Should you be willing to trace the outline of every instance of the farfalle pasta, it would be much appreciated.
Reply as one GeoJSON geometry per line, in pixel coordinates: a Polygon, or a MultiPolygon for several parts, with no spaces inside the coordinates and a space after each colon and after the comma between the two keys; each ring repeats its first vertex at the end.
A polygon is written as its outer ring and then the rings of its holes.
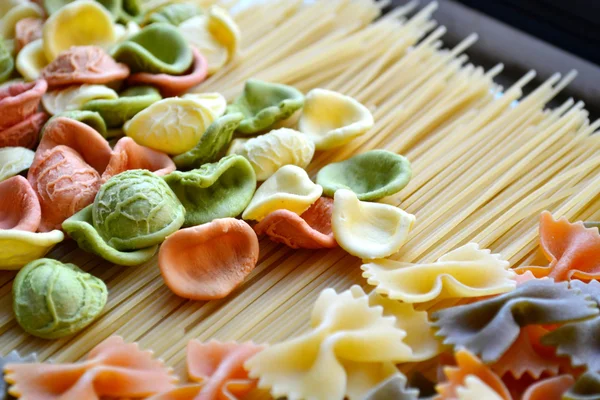
{"type": "Polygon", "coordinates": [[[7,393],[8,385],[4,379],[4,365],[11,363],[31,363],[36,361],[37,357],[35,353],[23,357],[15,350],[13,350],[4,357],[0,356],[0,399],[5,400],[9,398],[7,393]]]}
{"type": "Polygon", "coordinates": [[[583,400],[592,399],[600,397],[600,372],[594,371],[587,371],[578,378],[573,386],[566,391],[562,396],[562,400],[583,400]]]}
{"type": "Polygon", "coordinates": [[[215,219],[208,223],[190,228],[183,229],[170,235],[160,248],[158,260],[161,273],[166,285],[178,296],[194,300],[211,300],[224,298],[243,282],[250,272],[255,268],[259,254],[259,245],[257,236],[252,229],[246,222],[232,218],[215,219]]]}
{"type": "Polygon", "coordinates": [[[267,215],[261,222],[254,226],[255,231],[258,235],[267,234],[272,241],[283,243],[292,248],[304,248],[309,249],[332,248],[337,246],[331,226],[331,218],[333,206],[332,199],[321,197],[310,206],[307,210],[300,215],[288,210],[276,210],[267,215]]]}
{"type": "Polygon", "coordinates": [[[600,230],[593,228],[586,228],[582,222],[571,223],[565,218],[555,220],[549,212],[544,212],[541,216],[539,231],[540,235],[540,245],[550,264],[546,267],[523,267],[518,269],[519,271],[528,270],[538,277],[548,276],[558,281],[574,279],[589,280],[600,278],[600,230]]]}
{"type": "Polygon", "coordinates": [[[165,180],[186,209],[186,213],[184,225],[186,227],[207,223],[219,218],[237,217],[246,209],[254,194],[256,187],[256,180],[254,172],[249,162],[243,157],[234,155],[222,158],[219,162],[206,164],[199,168],[186,172],[175,171],[166,176],[165,180]]]}
{"type": "Polygon", "coordinates": [[[564,393],[571,387],[572,387],[575,381],[573,377],[569,375],[560,375],[543,379],[536,382],[527,388],[522,397],[522,400],[561,400],[564,393]]]}
{"type": "Polygon", "coordinates": [[[23,147],[6,147],[4,148],[0,148],[0,182],[1,182],[28,169],[33,161],[35,153],[33,151],[23,147]]]}
{"type": "MultiPolygon", "coordinates": [[[[208,127],[219,115],[215,113],[213,106],[214,100],[202,102],[197,99],[183,97],[179,98],[175,97],[161,100],[154,103],[137,114],[123,126],[124,132],[139,144],[173,155],[184,153],[194,148],[208,127]]],[[[224,98],[221,102],[222,96],[215,99],[219,107],[222,102],[224,111],[224,98]]]]}
{"type": "Polygon", "coordinates": [[[400,400],[419,400],[419,391],[411,388],[407,388],[407,378],[399,372],[379,384],[368,392],[363,400],[387,400],[391,399],[400,400]]]}
{"type": "Polygon", "coordinates": [[[44,108],[49,114],[56,115],[62,112],[82,109],[85,104],[90,101],[100,99],[114,100],[118,98],[117,92],[107,86],[92,84],[84,84],[77,86],[70,86],[49,91],[42,96],[42,104],[44,108]]]}
{"type": "Polygon", "coordinates": [[[275,173],[281,167],[287,165],[295,165],[305,169],[311,161],[313,157],[315,149],[314,145],[306,136],[295,130],[286,128],[281,128],[251,139],[236,139],[232,142],[227,154],[238,154],[247,158],[253,166],[258,180],[263,181],[267,179],[275,173]]]}
{"type": "Polygon", "coordinates": [[[128,344],[121,337],[111,336],[92,349],[84,361],[73,364],[51,364],[45,363],[9,364],[5,365],[5,380],[10,384],[9,393],[16,397],[36,399],[60,397],[64,398],[97,400],[103,397],[145,397],[174,388],[176,379],[161,361],[153,359],[151,351],[141,351],[136,343],[128,344]]]}
{"type": "Polygon", "coordinates": [[[412,175],[412,171],[410,163],[405,157],[385,150],[373,150],[360,154],[341,162],[329,164],[320,170],[317,176],[317,183],[323,186],[325,195],[332,197],[337,189],[349,189],[356,193],[359,200],[366,201],[375,201],[387,196],[395,194],[407,185],[412,175]]]}
{"type": "Polygon", "coordinates": [[[247,361],[245,365],[251,377],[259,379],[258,387],[270,389],[271,395],[277,397],[286,396],[290,399],[310,398],[314,399],[341,400],[346,397],[350,399],[361,399],[374,387],[397,372],[394,364],[412,359],[413,351],[404,341],[407,332],[397,327],[395,317],[385,317],[380,306],[370,307],[368,297],[358,286],[338,294],[332,289],[324,290],[315,303],[311,317],[311,331],[297,338],[270,346],[247,361]],[[322,379],[325,373],[328,379],[322,379]]]}
{"type": "Polygon", "coordinates": [[[556,283],[551,280],[532,280],[519,285],[515,290],[495,297],[470,304],[453,307],[437,311],[432,314],[433,324],[438,330],[437,335],[444,338],[444,344],[451,345],[457,348],[465,348],[481,358],[485,363],[495,362],[504,354],[517,339],[522,327],[530,325],[547,325],[588,319],[598,315],[599,311],[594,302],[577,290],[569,289],[568,283],[556,283]],[[525,308],[528,312],[522,313],[525,308]]]}
{"type": "Polygon", "coordinates": [[[205,14],[195,16],[184,21],[177,26],[179,30],[190,45],[199,50],[206,58],[208,62],[208,73],[213,74],[234,58],[237,52],[240,39],[240,32],[238,26],[225,10],[217,6],[211,6],[205,14]]]}
{"type": "Polygon", "coordinates": [[[299,91],[291,86],[266,82],[254,79],[246,81],[242,95],[235,100],[228,108],[228,112],[239,112],[243,114],[244,118],[237,129],[241,134],[254,134],[258,132],[263,131],[271,127],[276,123],[290,117],[304,105],[304,95],[299,91]]]}
{"type": "Polygon", "coordinates": [[[389,297],[411,303],[421,303],[436,299],[489,296],[510,291],[516,287],[515,274],[509,267],[508,261],[503,260],[499,254],[492,254],[490,250],[482,249],[475,243],[469,243],[442,256],[436,262],[425,264],[414,264],[385,259],[376,260],[362,265],[363,275],[367,279],[368,283],[376,287],[376,291],[389,297]]]}
{"type": "Polygon", "coordinates": [[[367,108],[351,97],[333,91],[322,89],[313,89],[306,96],[304,107],[298,123],[298,129],[313,141],[317,150],[327,150],[347,144],[355,138],[362,135],[373,126],[374,122],[373,116],[367,108]]]}
{"type": "Polygon", "coordinates": [[[399,208],[391,205],[365,202],[360,201],[354,192],[346,189],[341,189],[335,192],[332,219],[332,226],[335,238],[339,245],[350,254],[365,259],[373,259],[386,257],[398,251],[407,240],[415,221],[415,217],[399,208]]]}
{"type": "Polygon", "coordinates": [[[302,168],[292,165],[285,165],[278,170],[257,189],[253,197],[242,215],[242,219],[260,221],[272,212],[278,210],[284,209],[295,213],[300,214],[307,210],[322,194],[322,188],[311,181],[306,172],[302,168]]]}

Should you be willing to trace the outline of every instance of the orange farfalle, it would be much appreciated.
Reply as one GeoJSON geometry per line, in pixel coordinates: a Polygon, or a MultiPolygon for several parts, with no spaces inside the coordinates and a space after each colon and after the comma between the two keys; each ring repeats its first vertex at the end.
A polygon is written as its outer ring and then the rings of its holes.
{"type": "Polygon", "coordinates": [[[561,400],[563,395],[568,389],[574,385],[575,381],[571,375],[562,375],[559,376],[548,378],[535,383],[528,388],[524,393],[521,400],[561,400]]]}
{"type": "Polygon", "coordinates": [[[223,298],[233,291],[255,267],[259,253],[259,245],[257,235],[246,222],[232,218],[223,218],[201,225],[180,230],[169,236],[161,246],[158,258],[161,274],[167,286],[177,295],[188,299],[199,300],[210,300],[223,298]]]}
{"type": "Polygon", "coordinates": [[[21,176],[15,176],[4,181],[0,182],[0,229],[12,229],[32,232],[36,232],[40,223],[41,217],[41,211],[39,202],[36,194],[26,179],[21,176]]]}
{"type": "Polygon", "coordinates": [[[545,267],[530,266],[517,268],[517,271],[530,271],[537,277],[550,277],[557,281],[576,279],[587,281],[600,278],[600,232],[594,228],[586,228],[582,222],[570,223],[565,217],[556,221],[548,211],[541,214],[540,229],[540,243],[543,251],[550,262],[549,266],[545,267]]]}
{"type": "Polygon", "coordinates": [[[38,81],[28,83],[18,82],[0,89],[0,137],[3,136],[3,131],[25,120],[37,111],[41,98],[46,91],[48,86],[45,80],[36,80],[38,81]]]}
{"type": "Polygon", "coordinates": [[[502,381],[489,367],[485,365],[475,356],[466,350],[459,350],[455,355],[457,367],[450,366],[444,368],[444,372],[448,380],[445,382],[437,385],[436,388],[439,394],[435,399],[446,400],[458,399],[457,389],[464,385],[465,379],[469,376],[474,376],[478,378],[501,397],[505,400],[512,400],[510,393],[505,385],[502,381]]]}
{"type": "Polygon", "coordinates": [[[5,381],[12,385],[8,392],[16,397],[40,400],[97,400],[103,397],[144,397],[171,390],[177,380],[171,373],[170,369],[165,367],[161,361],[152,358],[152,352],[140,350],[136,343],[126,344],[121,337],[114,336],[107,339],[90,351],[86,361],[74,364],[45,364],[41,363],[9,364],[5,365],[5,381]]]}
{"type": "Polygon", "coordinates": [[[205,57],[196,49],[192,48],[194,59],[191,69],[187,74],[177,76],[166,74],[154,74],[142,72],[131,75],[128,80],[128,84],[150,84],[157,87],[161,92],[164,97],[171,97],[181,95],[189,89],[199,84],[205,80],[208,72],[208,63],[205,57]]]}
{"type": "Polygon", "coordinates": [[[538,379],[545,373],[552,376],[558,374],[561,365],[568,362],[557,357],[554,352],[554,348],[542,345],[539,339],[549,331],[541,326],[533,325],[521,327],[520,333],[517,339],[511,346],[491,368],[500,376],[510,373],[515,379],[519,379],[526,374],[533,378],[538,379]]]}
{"type": "Polygon", "coordinates": [[[79,84],[104,84],[118,80],[126,79],[130,72],[128,66],[122,63],[118,63],[104,51],[101,47],[95,46],[73,46],[68,50],[63,52],[53,61],[42,70],[41,75],[51,87],[57,86],[79,84]]]}
{"type": "Polygon", "coordinates": [[[27,117],[22,121],[12,126],[0,131],[0,148],[5,147],[24,147],[32,149],[37,142],[40,130],[49,117],[45,112],[38,112],[27,117]]]}
{"type": "Polygon", "coordinates": [[[110,160],[102,176],[103,181],[107,180],[111,177],[127,170],[136,169],[146,169],[151,171],[160,176],[165,175],[177,169],[171,158],[167,155],[147,147],[138,145],[134,140],[128,137],[123,137],[116,144],[112,152],[110,160]]]}
{"type": "Polygon", "coordinates": [[[265,348],[250,342],[240,344],[233,342],[223,343],[215,341],[204,343],[193,340],[188,343],[187,350],[187,367],[190,380],[201,384],[184,386],[162,394],[152,397],[151,400],[236,400],[249,393],[256,385],[256,380],[249,378],[247,372],[243,366],[248,359],[265,348]]]}
{"type": "Polygon", "coordinates": [[[278,210],[273,212],[268,215],[259,223],[253,228],[258,235],[266,234],[275,242],[283,243],[292,248],[303,248],[310,249],[331,248],[336,247],[337,243],[334,238],[331,226],[331,218],[333,206],[333,199],[321,197],[306,211],[300,216],[288,210],[278,210]]]}
{"type": "Polygon", "coordinates": [[[15,28],[15,37],[16,49],[17,53],[26,45],[31,42],[38,39],[42,38],[42,31],[44,20],[40,18],[29,17],[21,19],[16,23],[15,28]]]}

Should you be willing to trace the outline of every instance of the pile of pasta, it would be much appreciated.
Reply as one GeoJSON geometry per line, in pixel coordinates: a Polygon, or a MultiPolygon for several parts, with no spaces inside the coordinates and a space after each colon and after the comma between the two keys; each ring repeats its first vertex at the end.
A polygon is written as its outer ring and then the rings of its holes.
{"type": "MultiPolygon", "coordinates": [[[[493,82],[503,65],[487,70],[469,63],[465,51],[478,38],[473,34],[449,50],[442,46],[445,29],[434,21],[435,2],[419,9],[414,2],[381,14],[387,3],[368,0],[303,1],[272,0],[248,6],[232,1],[219,2],[240,29],[239,52],[234,58],[225,44],[217,69],[206,68],[202,80],[182,101],[202,101],[212,111],[229,104],[228,115],[251,114],[246,99],[274,81],[292,102],[296,92],[307,93],[300,120],[284,122],[269,134],[232,143],[230,157],[205,171],[209,178],[228,169],[266,181],[240,210],[243,219],[260,221],[249,230],[238,220],[214,223],[211,232],[230,232],[237,244],[254,234],[265,235],[259,242],[244,241],[245,254],[231,258],[245,268],[232,284],[214,286],[201,293],[185,285],[188,276],[173,276],[174,267],[186,260],[180,244],[207,236],[194,196],[176,218],[193,227],[173,232],[160,248],[165,257],[152,258],[156,247],[142,246],[127,269],[112,263],[125,260],[116,247],[98,252],[105,260],[78,249],[73,242],[53,248],[48,257],[81,266],[71,274],[89,273],[105,283],[111,295],[84,331],[50,342],[24,334],[10,310],[13,273],[0,273],[0,355],[14,351],[54,362],[33,364],[14,355],[3,368],[12,394],[33,399],[58,391],[44,376],[55,376],[64,395],[73,398],[127,397],[178,398],[231,398],[352,399],[423,398],[430,396],[447,399],[576,399],[600,397],[598,334],[600,254],[600,235],[593,221],[600,219],[599,121],[591,122],[583,104],[570,99],[554,109],[544,108],[577,74],[555,75],[523,94],[536,75],[531,71],[507,89],[493,82]],[[343,143],[316,125],[320,100],[340,106],[359,125],[340,133],[349,137],[343,143]],[[297,150],[284,167],[269,165],[272,143],[288,143],[297,150]],[[285,192],[289,182],[304,192],[295,194],[284,211],[274,206],[273,193],[285,192]],[[309,144],[300,144],[287,127],[296,127],[311,138],[309,144]],[[189,384],[177,385],[175,375],[182,376],[186,358],[189,384]],[[109,375],[123,384],[117,388],[104,381],[109,375]],[[162,361],[137,348],[152,349],[162,361]]],[[[120,166],[99,180],[116,183],[123,170],[122,154],[139,145],[149,161],[140,168],[164,172],[166,185],[175,192],[186,185],[188,177],[172,171],[175,165],[192,165],[207,154],[157,146],[134,116],[124,129],[135,142],[105,149],[105,161],[120,166]]],[[[258,120],[238,117],[238,133],[261,131],[258,120]]],[[[46,123],[58,132],[68,131],[70,122],[57,118],[46,123]]],[[[221,253],[220,246],[200,248],[194,257],[221,253]]],[[[72,222],[80,228],[89,216],[85,207],[72,222]]],[[[64,104],[63,100],[46,96],[45,109],[64,104]]],[[[41,254],[63,239],[55,232],[41,254]]],[[[158,93],[132,93],[146,102],[158,93]]],[[[137,172],[131,178],[144,182],[155,179],[137,172]]],[[[171,141],[168,146],[191,146],[183,141],[171,141]]],[[[81,154],[87,150],[86,141],[75,150],[81,154]]],[[[21,91],[37,90],[34,85],[20,87],[21,91]]],[[[225,121],[213,131],[227,131],[225,121]]]]}

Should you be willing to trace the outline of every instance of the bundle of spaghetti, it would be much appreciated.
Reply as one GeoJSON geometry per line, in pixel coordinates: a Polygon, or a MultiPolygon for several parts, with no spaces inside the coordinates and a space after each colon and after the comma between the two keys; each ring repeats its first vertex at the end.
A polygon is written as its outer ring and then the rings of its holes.
{"type": "MultiPolygon", "coordinates": [[[[433,22],[434,2],[409,17],[415,5],[409,4],[373,21],[387,3],[368,0],[319,0],[306,5],[303,1],[271,0],[239,11],[235,17],[244,35],[240,57],[194,90],[223,92],[230,100],[238,95],[246,78],[253,77],[294,85],[305,92],[318,86],[351,95],[371,109],[376,121],[374,128],[344,147],[317,154],[308,169],[312,177],[325,165],[371,149],[383,148],[405,155],[413,165],[413,177],[406,189],[384,200],[417,216],[417,223],[402,251],[392,258],[408,262],[433,261],[446,252],[472,240],[501,254],[515,266],[530,262],[537,257],[537,224],[540,211],[547,209],[571,219],[600,219],[600,135],[593,135],[600,123],[590,122],[582,104],[571,100],[552,111],[544,108],[573,79],[575,74],[553,75],[523,98],[524,89],[536,76],[530,71],[509,88],[503,89],[492,81],[502,70],[501,64],[487,71],[469,63],[465,51],[477,38],[473,34],[451,49],[444,49],[441,41],[446,29],[433,22]]],[[[9,312],[0,314],[1,354],[16,348],[23,353],[35,351],[43,358],[74,362],[113,332],[153,350],[170,365],[181,369],[188,339],[252,340],[258,343],[281,341],[306,330],[312,305],[322,289],[330,286],[343,291],[357,282],[369,290],[361,274],[360,261],[339,249],[318,252],[293,250],[262,239],[260,261],[241,288],[222,301],[190,302],[171,294],[164,285],[154,260],[138,268],[125,269],[92,257],[70,245],[57,248],[49,256],[77,264],[105,281],[111,294],[103,315],[91,326],[73,337],[47,342],[24,335],[9,312]]],[[[10,310],[10,277],[1,274],[0,305],[10,310]]],[[[221,4],[235,7],[233,0],[221,4]]]]}

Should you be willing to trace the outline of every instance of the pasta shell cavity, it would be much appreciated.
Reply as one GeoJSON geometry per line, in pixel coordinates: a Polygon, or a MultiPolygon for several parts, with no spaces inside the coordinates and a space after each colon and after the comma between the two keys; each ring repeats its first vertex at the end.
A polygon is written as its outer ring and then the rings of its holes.
{"type": "Polygon", "coordinates": [[[245,117],[238,128],[239,132],[245,134],[251,134],[263,131],[273,126],[276,122],[284,120],[290,117],[304,105],[304,95],[299,91],[293,87],[281,84],[270,83],[254,79],[246,81],[243,94],[238,98],[228,108],[228,112],[241,112],[245,117]]]}
{"type": "Polygon", "coordinates": [[[231,218],[216,219],[209,223],[190,228],[183,229],[168,237],[159,252],[159,266],[166,285],[177,295],[186,298],[196,300],[209,300],[223,298],[234,290],[256,266],[259,250],[258,238],[252,229],[246,222],[231,218]]]}
{"type": "Polygon", "coordinates": [[[45,233],[38,233],[15,230],[0,230],[0,261],[0,269],[7,270],[14,270],[19,269],[28,263],[41,258],[49,252],[53,247],[64,239],[64,235],[60,230],[55,230],[45,233]]]}
{"type": "Polygon", "coordinates": [[[68,111],[81,109],[87,102],[97,99],[117,99],[118,95],[114,90],[102,85],[84,84],[79,86],[70,86],[63,89],[56,89],[45,93],[42,99],[42,103],[47,112],[54,115],[68,111]]]}
{"type": "Polygon", "coordinates": [[[407,240],[416,219],[413,215],[406,212],[397,207],[385,204],[363,202],[359,200],[354,192],[345,189],[341,189],[335,192],[332,221],[334,235],[339,245],[350,254],[365,259],[384,258],[397,252],[407,240]]]}
{"type": "Polygon", "coordinates": [[[25,1],[11,3],[9,0],[3,0],[7,2],[9,7],[6,12],[0,15],[0,36],[9,39],[13,39],[15,36],[15,27],[19,21],[25,18],[33,17],[37,18],[42,17],[44,13],[41,7],[33,2],[25,1]]]}
{"type": "Polygon", "coordinates": [[[478,297],[498,294],[510,291],[516,287],[515,274],[509,267],[508,261],[502,260],[498,254],[491,254],[490,250],[480,249],[476,243],[470,243],[454,250],[439,258],[437,262],[426,264],[414,264],[389,260],[378,260],[362,265],[363,276],[368,279],[368,283],[375,286],[377,292],[386,295],[390,298],[410,303],[417,303],[446,298],[478,297]]]}
{"type": "Polygon", "coordinates": [[[38,79],[41,75],[42,70],[48,65],[48,60],[45,54],[43,46],[43,39],[37,39],[25,45],[18,54],[16,58],[16,69],[25,79],[30,81],[38,79]]]}
{"type": "Polygon", "coordinates": [[[298,166],[302,168],[306,168],[312,159],[314,154],[315,149],[314,145],[306,136],[295,130],[286,128],[282,128],[271,132],[251,139],[235,139],[231,144],[227,154],[240,154],[249,160],[256,172],[257,180],[262,181],[267,179],[283,166],[289,164],[298,166]]]}
{"type": "Polygon", "coordinates": [[[254,172],[249,162],[241,156],[233,155],[222,158],[218,163],[206,164],[200,168],[187,172],[176,171],[164,177],[166,181],[186,209],[186,213],[184,226],[192,226],[207,223],[217,218],[236,217],[242,213],[249,203],[256,188],[256,180],[254,172]]]}
{"type": "Polygon", "coordinates": [[[198,143],[208,127],[225,109],[225,100],[221,95],[216,96],[172,98],[164,99],[153,104],[137,114],[123,126],[126,135],[132,138],[139,144],[170,154],[179,154],[189,151],[198,143]]]}
{"type": "Polygon", "coordinates": [[[412,173],[410,162],[404,157],[385,150],[372,150],[344,161],[328,165],[321,169],[317,176],[317,183],[323,186],[324,194],[332,197],[337,189],[349,189],[356,193],[359,200],[368,201],[375,201],[387,196],[395,194],[407,185],[411,177],[412,173]]]}
{"type": "Polygon", "coordinates": [[[26,179],[20,176],[15,176],[0,183],[0,230],[7,230],[11,229],[32,232],[36,232],[39,226],[41,218],[41,211],[39,202],[36,194],[26,179]]]}
{"type": "Polygon", "coordinates": [[[115,47],[112,51],[112,55],[117,61],[122,62],[128,65],[133,73],[139,72],[160,73],[166,73],[174,75],[178,75],[182,74],[192,65],[193,59],[192,51],[181,34],[178,29],[168,24],[161,23],[148,26],[115,47]]]}
{"type": "Polygon", "coordinates": [[[35,153],[31,150],[21,147],[6,147],[0,149],[0,182],[1,182],[28,169],[31,165],[33,161],[35,153]]]}
{"type": "Polygon", "coordinates": [[[43,45],[45,54],[49,62],[53,61],[59,54],[73,46],[96,45],[105,48],[115,42],[116,38],[111,15],[100,3],[92,0],[80,0],[64,6],[50,16],[44,25],[43,32],[43,45]]]}
{"type": "Polygon", "coordinates": [[[293,165],[287,165],[282,167],[272,176],[257,189],[250,203],[242,215],[242,218],[246,220],[255,220],[259,221],[275,210],[285,209],[300,215],[309,208],[322,194],[322,187],[312,182],[305,171],[301,168],[293,165]]]}
{"type": "Polygon", "coordinates": [[[217,6],[211,6],[206,14],[194,16],[179,24],[178,28],[188,43],[200,51],[200,53],[206,57],[208,62],[208,73],[212,74],[221,68],[229,61],[231,61],[237,52],[240,39],[240,32],[238,26],[225,10],[217,6]]]}
{"type": "Polygon", "coordinates": [[[309,137],[315,144],[317,150],[325,150],[341,146],[348,143],[353,139],[363,134],[373,126],[374,120],[370,111],[364,106],[352,98],[333,91],[322,89],[313,89],[307,94],[303,111],[298,122],[298,129],[309,137]]]}
{"type": "Polygon", "coordinates": [[[40,259],[26,265],[16,276],[13,289],[13,306],[18,323],[25,330],[32,335],[48,339],[54,339],[73,334],[81,330],[91,323],[101,312],[107,300],[107,288],[101,280],[83,271],[73,264],[64,264],[58,261],[50,259],[40,259]]]}

